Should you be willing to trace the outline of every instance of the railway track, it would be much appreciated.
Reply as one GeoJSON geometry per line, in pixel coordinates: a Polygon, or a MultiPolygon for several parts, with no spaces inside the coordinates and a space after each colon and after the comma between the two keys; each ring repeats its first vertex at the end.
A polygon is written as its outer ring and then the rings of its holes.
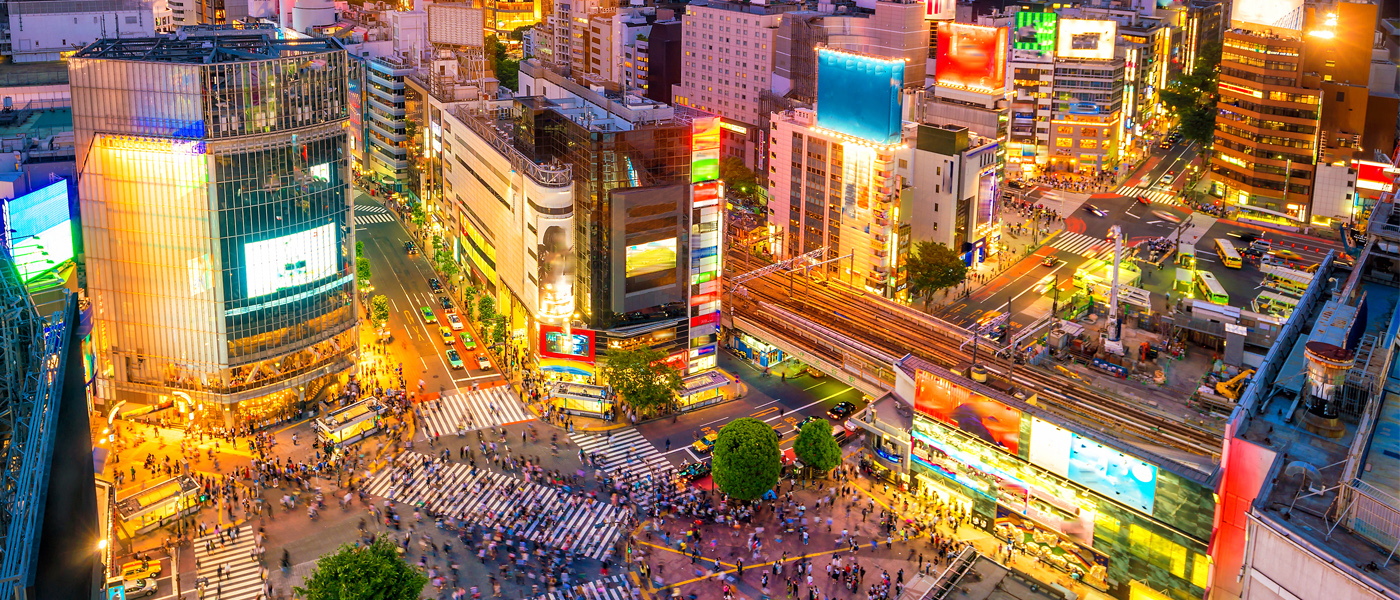
{"type": "MultiPolygon", "coordinates": [[[[812,285],[806,290],[801,282],[793,286],[793,298],[789,299],[786,281],[758,279],[747,283],[748,297],[735,300],[735,313],[752,315],[764,312],[762,304],[767,303],[783,310],[770,310],[765,320],[784,318],[782,313],[795,314],[816,324],[841,333],[888,355],[912,354],[949,368],[971,361],[970,331],[938,321],[913,309],[864,294],[857,295],[843,285],[812,285]]],[[[1088,428],[1112,435],[1127,435],[1149,444],[1171,448],[1217,459],[1221,451],[1221,435],[1191,424],[1154,408],[1095,389],[1074,380],[1033,367],[1021,366],[1015,369],[1009,360],[994,356],[994,343],[980,339],[979,345],[993,347],[978,353],[978,361],[1003,377],[1009,375],[1016,384],[1036,392],[1041,405],[1050,407],[1088,428]]]]}

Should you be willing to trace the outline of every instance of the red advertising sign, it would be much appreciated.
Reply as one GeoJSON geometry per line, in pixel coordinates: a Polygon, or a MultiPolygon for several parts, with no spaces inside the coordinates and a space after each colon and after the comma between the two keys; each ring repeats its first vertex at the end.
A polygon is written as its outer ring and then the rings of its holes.
{"type": "Polygon", "coordinates": [[[916,376],[915,407],[917,411],[977,437],[1014,455],[1018,454],[1022,412],[993,400],[974,394],[968,389],[943,378],[924,371],[917,371],[916,376]]]}
{"type": "Polygon", "coordinates": [[[539,355],[547,357],[581,361],[591,364],[595,362],[595,331],[573,328],[566,335],[563,328],[559,326],[540,324],[539,355]]]}
{"type": "Polygon", "coordinates": [[[938,22],[935,83],[942,86],[988,92],[1005,89],[1008,37],[1008,29],[978,26],[951,22],[938,22]]]}
{"type": "Polygon", "coordinates": [[[1386,172],[1392,166],[1388,164],[1370,161],[1352,160],[1352,166],[1357,174],[1357,188],[1388,192],[1394,191],[1395,177],[1386,172]]]}

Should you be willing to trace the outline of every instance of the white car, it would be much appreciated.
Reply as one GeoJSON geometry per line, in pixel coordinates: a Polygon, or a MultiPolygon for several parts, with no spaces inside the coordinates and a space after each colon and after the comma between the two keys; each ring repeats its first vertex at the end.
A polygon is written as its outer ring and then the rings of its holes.
{"type": "Polygon", "coordinates": [[[488,357],[485,353],[480,353],[476,356],[479,369],[488,371],[492,369],[492,365],[488,357]]]}
{"type": "Polygon", "coordinates": [[[459,331],[464,329],[464,324],[461,318],[456,313],[448,313],[447,318],[452,330],[459,331]]]}

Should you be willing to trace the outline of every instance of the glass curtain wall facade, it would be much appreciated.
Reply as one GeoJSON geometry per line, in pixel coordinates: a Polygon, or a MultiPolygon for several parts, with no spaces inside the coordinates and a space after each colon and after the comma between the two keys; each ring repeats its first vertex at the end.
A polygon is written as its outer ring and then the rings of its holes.
{"type": "Polygon", "coordinates": [[[264,425],[296,414],[310,401],[342,384],[357,354],[357,315],[353,281],[354,230],[347,191],[348,57],[335,41],[318,40],[315,45],[281,46],[273,36],[264,40],[267,60],[249,60],[247,52],[225,55],[216,50],[231,39],[209,35],[211,61],[188,65],[189,53],[164,53],[161,39],[137,61],[99,42],[70,59],[84,233],[93,243],[86,252],[89,293],[93,306],[98,403],[108,409],[121,401],[148,403],[186,395],[193,402],[182,418],[202,419],[215,428],[264,425]]]}

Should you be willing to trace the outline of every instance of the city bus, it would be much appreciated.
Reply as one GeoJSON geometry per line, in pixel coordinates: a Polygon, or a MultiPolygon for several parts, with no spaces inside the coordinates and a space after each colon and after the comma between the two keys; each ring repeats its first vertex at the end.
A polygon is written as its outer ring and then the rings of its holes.
{"type": "Polygon", "coordinates": [[[1298,299],[1282,294],[1265,290],[1260,292],[1253,302],[1252,307],[1254,311],[1263,314],[1270,314],[1284,318],[1288,318],[1297,307],[1298,299]]]}
{"type": "Polygon", "coordinates": [[[1229,268],[1242,268],[1242,260],[1240,255],[1231,242],[1222,238],[1215,239],[1215,250],[1225,266],[1229,268]]]}
{"type": "Polygon", "coordinates": [[[1213,274],[1209,271],[1199,270],[1195,272],[1197,288],[1201,293],[1201,298],[1211,302],[1223,305],[1229,305],[1229,296],[1213,274]]]}

